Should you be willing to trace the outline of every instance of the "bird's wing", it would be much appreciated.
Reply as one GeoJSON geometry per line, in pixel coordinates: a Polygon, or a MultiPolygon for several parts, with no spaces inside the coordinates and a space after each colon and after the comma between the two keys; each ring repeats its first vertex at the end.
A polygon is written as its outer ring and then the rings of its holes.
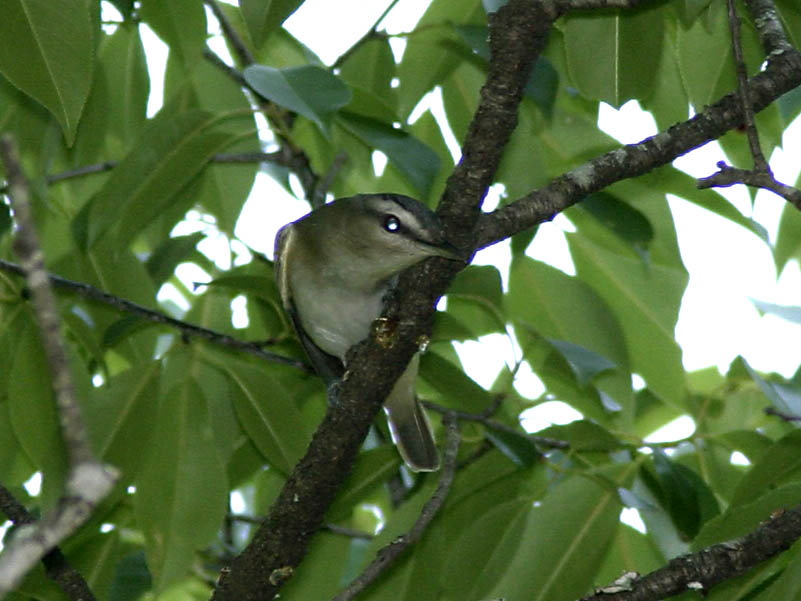
{"type": "Polygon", "coordinates": [[[290,317],[299,340],[315,370],[322,379],[328,384],[341,378],[345,370],[342,361],[338,358],[327,353],[317,346],[305,331],[301,323],[293,298],[288,272],[290,268],[286,257],[291,255],[291,248],[295,241],[295,233],[291,223],[279,230],[276,239],[274,257],[274,266],[277,285],[283,306],[290,317]]]}

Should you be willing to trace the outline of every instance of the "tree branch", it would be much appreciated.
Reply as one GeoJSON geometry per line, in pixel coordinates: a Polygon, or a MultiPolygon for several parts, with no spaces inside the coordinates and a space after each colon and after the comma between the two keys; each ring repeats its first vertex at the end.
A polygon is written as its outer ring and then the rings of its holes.
{"type": "MultiPolygon", "coordinates": [[[[348,369],[339,386],[338,403],[330,405],[310,444],[306,454],[294,468],[263,524],[247,547],[221,575],[213,597],[214,601],[271,599],[304,556],[312,536],[323,522],[325,512],[348,473],[373,420],[390,390],[430,328],[436,299],[444,292],[456,271],[449,260],[433,258],[402,275],[398,299],[393,300],[385,313],[398,323],[391,339],[379,341],[372,338],[351,349],[347,360],[348,369]]],[[[471,247],[470,231],[478,213],[478,207],[500,159],[502,148],[516,123],[516,112],[533,58],[543,46],[555,14],[546,13],[537,3],[526,0],[511,0],[492,19],[490,24],[491,52],[502,57],[491,60],[487,82],[483,88],[478,109],[463,149],[462,161],[448,182],[442,203],[446,226],[456,242],[466,249],[471,247]],[[458,235],[459,229],[466,221],[468,237],[458,235]]]]}
{"type": "Polygon", "coordinates": [[[773,0],[744,0],[752,16],[757,33],[764,50],[769,58],[785,52],[791,52],[795,50],[789,42],[783,28],[773,0]]]}
{"type": "Polygon", "coordinates": [[[713,585],[740,575],[762,562],[788,549],[801,535],[801,505],[774,516],[747,535],[737,539],[708,547],[698,552],[672,559],[667,565],[640,578],[633,579],[622,591],[608,591],[600,588],[595,594],[584,597],[580,601],[651,601],[668,597],[691,590],[706,591],[713,585]]]}
{"type": "MultiPolygon", "coordinates": [[[[82,575],[73,568],[58,548],[54,548],[41,558],[47,576],[57,584],[69,599],[76,601],[95,601],[95,597],[82,575]]],[[[27,510],[4,486],[0,485],[0,512],[4,513],[16,526],[23,526],[35,524],[36,520],[27,510]]]]}
{"type": "Polygon", "coordinates": [[[546,447],[564,449],[569,448],[569,442],[562,440],[529,434],[519,429],[491,419],[487,414],[483,413],[479,414],[453,410],[447,408],[428,401],[422,401],[424,407],[442,415],[452,415],[459,420],[464,421],[468,421],[480,423],[489,429],[499,432],[504,432],[519,436],[524,436],[532,442],[546,447]]]}
{"type": "MultiPolygon", "coordinates": [[[[477,248],[483,248],[553,217],[590,194],[621,180],[645,174],[663,165],[742,124],[742,111],[736,94],[729,94],[693,117],[639,143],[626,145],[595,158],[553,180],[550,184],[481,217],[476,238],[477,248]]],[[[783,94],[801,84],[801,53],[792,49],[770,59],[765,70],[751,79],[748,85],[755,110],[762,110],[783,94]]]]}
{"type": "MultiPolygon", "coordinates": [[[[285,365],[311,373],[311,367],[303,361],[266,351],[262,347],[260,343],[243,341],[228,335],[224,334],[171,317],[162,312],[153,310],[137,304],[131,301],[105,292],[85,283],[73,281],[53,274],[46,275],[53,285],[70,291],[90,300],[110,306],[120,311],[135,315],[149,322],[173,327],[187,336],[200,338],[221,346],[247,353],[271,362],[285,365]]],[[[24,271],[19,265],[0,259],[0,270],[19,275],[24,275],[24,271]]]]}
{"type": "Polygon", "coordinates": [[[372,27],[358,40],[340,56],[336,60],[331,66],[332,70],[339,69],[347,60],[351,56],[364,44],[373,39],[377,39],[383,36],[377,30],[378,25],[382,22],[393,8],[397,5],[398,0],[392,0],[383,12],[375,21],[372,27]]]}
{"type": "Polygon", "coordinates": [[[51,376],[61,431],[68,452],[70,465],[74,467],[83,463],[94,463],[94,458],[89,446],[88,439],[75,392],[66,351],[60,332],[59,312],[50,284],[50,278],[44,266],[43,255],[35,227],[31,208],[29,188],[22,172],[16,148],[10,137],[6,136],[0,139],[0,157],[5,166],[8,177],[11,204],[17,227],[12,246],[21,263],[21,271],[25,277],[31,296],[31,302],[40,330],[40,334],[51,376]]]}
{"type": "Polygon", "coordinates": [[[797,209],[801,210],[801,190],[777,181],[770,170],[765,171],[736,169],[728,166],[722,161],[717,164],[719,171],[711,176],[697,180],[697,187],[701,189],[716,187],[727,187],[738,184],[743,184],[772,191],[794,205],[797,209]]]}
{"type": "Polygon", "coordinates": [[[734,56],[737,81],[737,92],[743,112],[744,123],[750,149],[754,162],[754,170],[761,172],[769,172],[769,167],[760,147],[759,139],[754,120],[754,113],[747,81],[747,75],[740,37],[740,20],[735,8],[734,0],[727,0],[728,16],[732,47],[734,56]]]}
{"type": "Polygon", "coordinates": [[[233,49],[241,65],[246,66],[255,63],[254,58],[245,44],[239,36],[219,6],[216,0],[204,0],[205,4],[209,7],[219,23],[224,36],[228,41],[233,49]]]}
{"type": "Polygon", "coordinates": [[[58,310],[43,261],[43,255],[35,228],[30,202],[30,189],[22,171],[15,144],[9,136],[0,137],[0,158],[4,164],[9,184],[9,196],[17,227],[13,242],[14,251],[20,258],[31,294],[31,302],[36,319],[50,372],[61,433],[70,460],[65,493],[57,507],[40,522],[20,531],[0,555],[0,597],[13,590],[40,559],[87,520],[99,502],[111,491],[117,476],[116,471],[99,463],[91,451],[80,409],[77,401],[65,347],[61,336],[58,310]]]}
{"type": "Polygon", "coordinates": [[[745,127],[754,164],[752,171],[728,167],[725,162],[718,162],[719,173],[698,180],[697,187],[701,189],[713,187],[726,187],[736,184],[744,184],[749,186],[771,190],[801,210],[801,191],[777,181],[760,147],[759,139],[755,124],[753,107],[747,83],[747,78],[740,38],[740,21],[735,9],[734,0],[727,0],[729,21],[737,74],[737,90],[739,101],[743,111],[745,127]]]}
{"type": "MultiPolygon", "coordinates": [[[[209,49],[204,49],[204,57],[224,72],[238,84],[263,102],[262,108],[275,136],[280,142],[280,149],[276,154],[276,162],[290,168],[299,179],[305,195],[310,202],[315,201],[315,192],[319,184],[320,178],[313,170],[309,159],[305,152],[291,141],[285,133],[291,129],[292,122],[296,115],[279,107],[261,95],[249,85],[240,71],[228,65],[218,56],[209,49]]],[[[254,63],[254,58],[243,41],[227,19],[215,0],[204,0],[214,13],[219,22],[224,36],[233,49],[241,66],[246,67],[254,63]]]]}
{"type": "Polygon", "coordinates": [[[408,533],[400,536],[378,551],[374,560],[342,591],[331,600],[333,601],[350,601],[377,579],[385,570],[411,546],[417,543],[422,537],[426,529],[446,500],[455,474],[457,457],[460,439],[457,419],[453,414],[447,413],[442,417],[446,432],[446,443],[440,477],[437,487],[408,533]]]}
{"type": "MultiPolygon", "coordinates": [[[[286,154],[280,150],[268,153],[260,151],[236,153],[221,153],[213,156],[212,162],[224,164],[229,163],[253,163],[268,162],[291,168],[295,165],[288,160],[286,154]]],[[[117,165],[118,161],[106,161],[99,163],[82,166],[46,176],[46,181],[48,185],[71,179],[104,172],[114,169],[117,165]]],[[[8,193],[8,185],[0,185],[0,194],[8,193]]]]}

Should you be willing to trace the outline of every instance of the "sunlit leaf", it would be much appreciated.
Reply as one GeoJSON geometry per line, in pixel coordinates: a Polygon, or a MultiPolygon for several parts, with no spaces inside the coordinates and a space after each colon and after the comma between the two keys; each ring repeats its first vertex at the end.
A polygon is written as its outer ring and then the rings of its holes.
{"type": "Polygon", "coordinates": [[[246,80],[259,94],[277,104],[310,119],[323,131],[327,131],[330,123],[331,115],[350,101],[351,93],[347,86],[337,77],[326,70],[313,65],[280,69],[261,65],[251,65],[244,70],[243,74],[246,80]]]}

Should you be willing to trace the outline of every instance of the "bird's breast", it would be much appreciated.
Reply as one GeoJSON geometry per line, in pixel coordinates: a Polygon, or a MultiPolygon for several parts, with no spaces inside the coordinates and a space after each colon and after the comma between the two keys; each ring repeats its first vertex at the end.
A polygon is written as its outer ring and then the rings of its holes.
{"type": "Polygon", "coordinates": [[[326,352],[343,360],[349,348],[367,337],[373,321],[380,316],[383,308],[383,299],[386,288],[367,293],[347,287],[335,277],[327,277],[325,273],[317,272],[307,276],[291,275],[291,283],[293,302],[303,329],[316,345],[326,352]]]}

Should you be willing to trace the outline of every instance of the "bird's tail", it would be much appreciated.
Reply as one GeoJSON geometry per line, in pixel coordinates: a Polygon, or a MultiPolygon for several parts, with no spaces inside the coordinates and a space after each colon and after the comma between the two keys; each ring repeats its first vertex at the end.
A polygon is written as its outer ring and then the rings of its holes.
{"type": "Polygon", "coordinates": [[[393,388],[384,405],[393,439],[402,457],[412,471],[436,471],[440,466],[440,461],[431,426],[427,417],[416,397],[415,386],[419,364],[419,355],[415,355],[393,388]]]}

